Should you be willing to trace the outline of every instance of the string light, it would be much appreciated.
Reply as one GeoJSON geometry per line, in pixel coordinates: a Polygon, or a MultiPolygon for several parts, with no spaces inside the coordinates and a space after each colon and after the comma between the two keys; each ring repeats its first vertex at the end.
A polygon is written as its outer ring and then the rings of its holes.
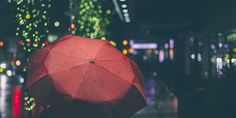
{"type": "Polygon", "coordinates": [[[18,44],[21,45],[23,45],[23,40],[18,40],[18,44]]]}
{"type": "Polygon", "coordinates": [[[18,43],[18,44],[23,46],[23,49],[28,53],[30,53],[36,49],[43,47],[45,46],[44,42],[48,33],[49,33],[48,27],[49,21],[48,12],[47,12],[51,7],[51,0],[8,0],[9,3],[13,4],[16,9],[17,13],[16,14],[17,26],[16,31],[16,36],[19,38],[18,43]]]}
{"type": "Polygon", "coordinates": [[[3,68],[0,68],[0,73],[1,73],[5,70],[3,68]]]}
{"type": "Polygon", "coordinates": [[[71,23],[69,28],[67,29],[73,34],[77,34],[81,36],[92,38],[97,38],[108,37],[108,27],[111,22],[110,20],[109,20],[112,13],[113,12],[109,9],[107,9],[104,13],[104,8],[102,7],[103,3],[103,2],[95,0],[79,0],[81,1],[75,0],[69,0],[69,11],[70,21],[71,23]]]}
{"type": "Polygon", "coordinates": [[[30,19],[30,14],[28,14],[24,17],[28,20],[30,19]]]}
{"type": "Polygon", "coordinates": [[[127,40],[123,40],[122,44],[124,45],[128,45],[128,41],[127,40]]]}
{"type": "Polygon", "coordinates": [[[23,108],[27,111],[32,111],[35,107],[36,106],[35,99],[31,97],[27,96],[24,98],[25,103],[24,104],[25,107],[23,108]]]}
{"type": "Polygon", "coordinates": [[[107,14],[111,14],[111,10],[109,8],[106,12],[107,14]]]}
{"type": "Polygon", "coordinates": [[[59,27],[60,23],[59,21],[55,21],[54,24],[55,27],[59,27]]]}

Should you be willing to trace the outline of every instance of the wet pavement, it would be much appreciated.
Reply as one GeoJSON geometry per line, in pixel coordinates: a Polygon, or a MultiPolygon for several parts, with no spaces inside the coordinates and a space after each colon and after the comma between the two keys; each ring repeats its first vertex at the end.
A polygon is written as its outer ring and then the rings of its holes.
{"type": "MultiPolygon", "coordinates": [[[[132,118],[177,118],[178,104],[177,98],[176,98],[172,92],[166,91],[168,89],[163,86],[159,83],[154,82],[156,81],[150,80],[148,80],[144,82],[145,86],[145,90],[147,102],[147,106],[135,114],[132,118]]],[[[22,89],[21,85],[16,85],[12,80],[15,78],[10,78],[6,76],[2,75],[1,74],[1,79],[0,84],[1,82],[0,95],[0,118],[27,118],[22,114],[26,112],[22,109],[24,104],[22,102],[23,98],[21,87],[22,89]]]]}
{"type": "Polygon", "coordinates": [[[1,79],[0,83],[1,81],[0,97],[0,106],[1,118],[11,118],[12,116],[11,112],[12,110],[12,97],[11,99],[12,94],[13,86],[11,86],[10,82],[8,77],[4,75],[1,75],[1,79]]]}
{"type": "Polygon", "coordinates": [[[177,118],[178,106],[178,100],[175,96],[166,86],[166,85],[159,80],[157,81],[153,79],[149,79],[144,81],[145,93],[146,94],[147,106],[135,114],[132,118],[177,118]]]}

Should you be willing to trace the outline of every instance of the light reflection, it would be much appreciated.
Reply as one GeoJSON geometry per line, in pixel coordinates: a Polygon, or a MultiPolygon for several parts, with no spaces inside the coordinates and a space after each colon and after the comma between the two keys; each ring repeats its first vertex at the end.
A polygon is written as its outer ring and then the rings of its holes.
{"type": "Polygon", "coordinates": [[[169,42],[170,48],[174,48],[174,39],[170,39],[169,42]]]}
{"type": "Polygon", "coordinates": [[[21,107],[21,95],[22,91],[21,93],[21,88],[17,86],[14,88],[12,100],[12,106],[13,104],[12,108],[13,106],[12,113],[13,118],[19,118],[20,117],[21,107]]]}
{"type": "Polygon", "coordinates": [[[217,72],[221,74],[221,70],[223,67],[223,59],[221,58],[217,58],[216,61],[217,63],[216,64],[217,72]]]}
{"type": "Polygon", "coordinates": [[[160,50],[159,55],[159,61],[160,63],[164,62],[165,57],[164,56],[164,50],[160,50]]]}
{"type": "Polygon", "coordinates": [[[217,45],[221,48],[223,45],[224,44],[220,43],[217,45]]]}
{"type": "Polygon", "coordinates": [[[8,102],[7,101],[7,95],[8,97],[10,93],[8,83],[8,77],[5,75],[0,75],[1,83],[1,89],[0,102],[0,106],[1,118],[9,118],[11,117],[9,113],[10,111],[10,107],[8,102]]]}
{"type": "Polygon", "coordinates": [[[195,59],[196,55],[195,57],[195,54],[191,54],[191,58],[194,59],[195,59]]]}
{"type": "Polygon", "coordinates": [[[200,53],[198,53],[197,57],[199,62],[202,61],[202,57],[200,53]]]}
{"type": "Polygon", "coordinates": [[[0,75],[1,81],[1,90],[5,90],[6,89],[7,77],[6,75],[0,75]]]}
{"type": "Polygon", "coordinates": [[[174,58],[174,50],[171,48],[169,51],[170,60],[173,60],[174,58]]]}

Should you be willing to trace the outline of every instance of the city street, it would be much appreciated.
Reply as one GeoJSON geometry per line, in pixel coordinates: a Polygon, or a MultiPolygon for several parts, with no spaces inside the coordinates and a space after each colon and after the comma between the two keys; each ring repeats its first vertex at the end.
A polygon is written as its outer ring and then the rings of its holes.
{"type": "Polygon", "coordinates": [[[236,0],[183,0],[179,1],[167,0],[0,0],[0,118],[127,118],[236,118],[235,110],[236,102],[236,8],[236,0]]]}

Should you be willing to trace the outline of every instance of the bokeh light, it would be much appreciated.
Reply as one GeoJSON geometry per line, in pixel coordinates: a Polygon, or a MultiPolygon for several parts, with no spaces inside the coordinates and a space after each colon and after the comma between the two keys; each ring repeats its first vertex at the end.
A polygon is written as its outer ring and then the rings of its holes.
{"type": "Polygon", "coordinates": [[[123,40],[122,44],[124,45],[128,45],[128,41],[127,40],[123,40]]]}
{"type": "Polygon", "coordinates": [[[127,49],[123,49],[122,52],[125,56],[128,52],[127,49]]]}

